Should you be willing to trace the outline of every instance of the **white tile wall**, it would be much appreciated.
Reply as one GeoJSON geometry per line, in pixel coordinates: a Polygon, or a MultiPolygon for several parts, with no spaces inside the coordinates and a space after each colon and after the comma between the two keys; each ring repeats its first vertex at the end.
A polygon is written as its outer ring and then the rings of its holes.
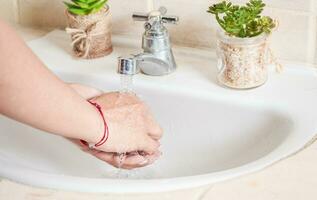
{"type": "Polygon", "coordinates": [[[284,9],[280,9],[268,8],[265,13],[268,15],[273,17],[278,20],[279,24],[277,29],[273,32],[272,37],[272,48],[276,53],[278,57],[289,60],[294,60],[302,62],[313,62],[312,53],[314,56],[316,46],[314,41],[316,37],[316,25],[315,27],[316,20],[316,16],[303,12],[293,12],[284,9]]]}
{"type": "Polygon", "coordinates": [[[64,9],[63,0],[9,0],[12,1],[17,1],[17,2],[19,9],[19,22],[25,25],[46,26],[62,26],[66,24],[65,18],[64,15],[64,9]]]}
{"type": "Polygon", "coordinates": [[[2,18],[8,21],[12,22],[17,20],[17,15],[16,17],[17,9],[17,5],[15,1],[7,0],[0,0],[0,18],[2,18]]]}
{"type": "Polygon", "coordinates": [[[156,7],[163,5],[168,9],[168,14],[175,15],[179,16],[180,18],[178,25],[168,25],[172,41],[177,44],[184,44],[190,46],[212,47],[213,49],[215,46],[215,40],[214,42],[216,26],[211,15],[206,12],[210,4],[210,1],[200,0],[196,1],[188,0],[181,0],[181,6],[179,1],[163,0],[155,0],[156,7]]]}
{"type": "Polygon", "coordinates": [[[137,35],[141,36],[141,35],[143,31],[143,24],[139,22],[135,22],[132,20],[132,16],[133,12],[148,12],[148,4],[147,0],[109,0],[109,5],[111,9],[113,20],[113,33],[116,34],[120,34],[137,35]]]}
{"type": "MultiPolygon", "coordinates": [[[[66,26],[66,19],[64,14],[65,8],[63,2],[64,0],[10,0],[12,2],[16,1],[20,9],[18,12],[19,16],[19,22],[25,25],[45,26],[62,27],[66,26]]],[[[142,24],[137,25],[131,18],[132,13],[133,11],[146,12],[148,11],[148,7],[147,0],[109,0],[109,6],[110,6],[114,23],[113,24],[113,32],[116,34],[142,34],[142,24]]],[[[1,0],[7,2],[9,0],[1,0]]]]}
{"type": "MultiPolygon", "coordinates": [[[[212,16],[205,12],[211,4],[221,0],[108,0],[110,5],[113,18],[113,34],[125,34],[140,37],[143,31],[143,24],[139,22],[133,22],[131,15],[133,11],[148,12],[152,7],[167,6],[169,14],[180,16],[180,21],[178,25],[168,25],[168,27],[173,43],[188,46],[215,49],[215,33],[217,26],[212,16]]],[[[272,44],[273,49],[279,58],[290,60],[314,62],[317,56],[316,48],[317,4],[317,0],[264,0],[268,6],[265,13],[279,20],[280,25],[277,31],[273,33],[272,44]]],[[[16,20],[25,25],[64,27],[66,23],[64,13],[64,6],[61,0],[0,0],[0,16],[12,21],[16,20]]],[[[231,0],[236,3],[244,3],[248,0],[231,0]]]]}
{"type": "MultiPolygon", "coordinates": [[[[281,9],[285,9],[289,10],[300,11],[314,12],[314,6],[311,5],[315,4],[314,1],[315,0],[264,0],[264,1],[267,6],[281,9]]],[[[239,4],[247,2],[247,0],[229,0],[234,3],[239,3],[239,4]]],[[[212,0],[208,2],[214,2],[221,1],[223,0],[212,0]]]]}

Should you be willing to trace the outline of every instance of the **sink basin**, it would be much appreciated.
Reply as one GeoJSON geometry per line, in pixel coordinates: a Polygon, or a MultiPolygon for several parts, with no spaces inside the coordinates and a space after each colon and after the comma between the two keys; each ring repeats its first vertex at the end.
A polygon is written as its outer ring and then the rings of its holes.
{"type": "MultiPolygon", "coordinates": [[[[0,176],[19,182],[35,186],[67,190],[90,192],[139,192],[158,192],[196,187],[229,179],[260,170],[274,163],[295,153],[311,142],[317,132],[317,89],[316,72],[312,69],[299,68],[287,63],[288,68],[281,74],[271,73],[271,78],[265,86],[256,89],[236,91],[221,87],[214,80],[216,72],[211,68],[196,69],[193,63],[203,64],[201,55],[188,58],[189,49],[180,49],[176,51],[176,57],[181,58],[179,71],[171,75],[163,77],[149,77],[142,75],[137,75],[135,79],[135,91],[151,108],[156,118],[163,128],[165,133],[161,143],[163,155],[154,165],[131,171],[118,170],[81,151],[75,146],[61,137],[45,133],[0,116],[0,176]]],[[[114,38],[116,49],[111,57],[89,61],[75,60],[65,52],[69,48],[62,45],[66,39],[62,32],[56,31],[39,40],[30,43],[31,47],[58,76],[67,82],[77,82],[89,85],[109,91],[118,90],[119,86],[119,79],[115,72],[116,57],[120,54],[137,48],[127,42],[122,44],[123,38],[114,38]],[[64,67],[52,67],[62,63],[64,67]],[[47,51],[42,51],[43,45],[47,47],[47,51]],[[113,65],[108,68],[104,65],[113,65]]]]}

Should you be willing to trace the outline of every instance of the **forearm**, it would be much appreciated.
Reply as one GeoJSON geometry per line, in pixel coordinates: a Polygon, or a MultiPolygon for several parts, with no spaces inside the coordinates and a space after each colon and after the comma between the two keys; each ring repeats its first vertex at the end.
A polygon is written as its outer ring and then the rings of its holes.
{"type": "Polygon", "coordinates": [[[90,142],[98,141],[102,132],[102,125],[100,117],[94,107],[92,106],[67,85],[50,72],[15,33],[0,20],[0,113],[19,121],[30,125],[36,128],[66,137],[84,139],[90,142]]]}

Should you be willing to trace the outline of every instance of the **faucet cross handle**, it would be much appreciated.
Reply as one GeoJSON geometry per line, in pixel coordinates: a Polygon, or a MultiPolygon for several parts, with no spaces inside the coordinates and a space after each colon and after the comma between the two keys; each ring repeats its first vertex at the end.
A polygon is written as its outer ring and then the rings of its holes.
{"type": "Polygon", "coordinates": [[[132,17],[134,21],[159,21],[164,23],[168,23],[175,24],[179,21],[179,17],[171,15],[166,15],[167,11],[168,10],[164,7],[160,7],[158,10],[154,10],[148,13],[138,13],[140,12],[133,13],[132,17]]]}

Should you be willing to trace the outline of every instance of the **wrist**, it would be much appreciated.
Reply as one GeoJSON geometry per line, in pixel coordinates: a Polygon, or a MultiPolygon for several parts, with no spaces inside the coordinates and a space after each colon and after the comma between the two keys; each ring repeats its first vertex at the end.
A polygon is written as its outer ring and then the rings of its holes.
{"type": "Polygon", "coordinates": [[[108,127],[104,114],[100,105],[99,104],[88,100],[87,102],[92,106],[95,111],[96,118],[95,116],[94,119],[95,124],[93,127],[92,134],[89,134],[89,138],[86,140],[81,140],[82,143],[94,147],[98,147],[102,145],[107,141],[109,133],[108,127]]]}

